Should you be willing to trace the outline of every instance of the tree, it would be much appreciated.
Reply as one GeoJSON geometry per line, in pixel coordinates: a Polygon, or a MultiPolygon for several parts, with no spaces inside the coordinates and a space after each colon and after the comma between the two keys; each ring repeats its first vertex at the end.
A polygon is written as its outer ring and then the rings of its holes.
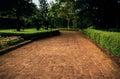
{"type": "Polygon", "coordinates": [[[86,19],[84,18],[88,18],[88,19],[91,23],[89,24],[95,25],[97,29],[107,29],[116,27],[119,23],[118,17],[120,16],[118,13],[119,8],[118,4],[118,0],[77,0],[75,3],[75,7],[74,7],[77,13],[80,18],[82,17],[84,19],[81,19],[82,21],[86,19]]]}
{"type": "Polygon", "coordinates": [[[57,0],[57,1],[59,5],[57,12],[57,16],[60,18],[62,18],[66,20],[67,22],[67,27],[69,30],[70,24],[70,22],[71,20],[74,15],[73,4],[74,6],[73,0],[66,0],[68,1],[61,0],[57,0]]]}
{"type": "Polygon", "coordinates": [[[36,7],[35,4],[32,3],[31,0],[0,0],[0,11],[13,11],[15,14],[17,18],[17,29],[16,27],[17,31],[20,31],[21,27],[22,27],[21,20],[23,16],[31,16],[29,15],[33,14],[34,9],[33,11],[33,9],[36,7]]]}
{"type": "Polygon", "coordinates": [[[20,30],[22,26],[21,22],[22,16],[26,16],[24,17],[29,16],[31,16],[34,12],[35,6],[36,8],[35,4],[32,3],[31,0],[18,0],[20,1],[17,0],[17,4],[15,8],[16,10],[16,14],[18,23],[16,24],[18,24],[17,27],[17,31],[21,31],[20,30]]]}
{"type": "Polygon", "coordinates": [[[34,27],[35,25],[36,30],[39,31],[39,30],[42,26],[43,22],[42,24],[42,19],[39,8],[35,8],[34,11],[35,9],[35,13],[32,17],[32,23],[34,27]]]}
{"type": "Polygon", "coordinates": [[[46,0],[39,0],[40,6],[40,11],[42,12],[40,12],[42,19],[43,23],[42,21],[43,24],[43,26],[44,24],[47,30],[48,28],[48,4],[46,0]]]}
{"type": "Polygon", "coordinates": [[[52,26],[58,26],[56,27],[63,26],[62,23],[64,23],[60,21],[64,20],[59,17],[58,16],[59,12],[60,13],[59,7],[60,9],[60,5],[57,1],[56,3],[53,2],[49,5],[52,7],[49,7],[49,18],[51,18],[51,22],[53,23],[50,23],[54,25],[52,26]]]}

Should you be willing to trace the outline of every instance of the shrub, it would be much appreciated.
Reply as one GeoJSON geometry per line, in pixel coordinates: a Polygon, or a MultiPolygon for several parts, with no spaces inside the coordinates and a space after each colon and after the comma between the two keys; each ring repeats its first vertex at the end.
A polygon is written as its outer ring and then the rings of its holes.
{"type": "Polygon", "coordinates": [[[120,57],[120,33],[118,32],[111,32],[103,31],[92,29],[86,29],[82,31],[84,32],[83,33],[85,34],[90,38],[95,41],[103,47],[110,51],[111,52],[115,55],[119,57],[120,57]]]}

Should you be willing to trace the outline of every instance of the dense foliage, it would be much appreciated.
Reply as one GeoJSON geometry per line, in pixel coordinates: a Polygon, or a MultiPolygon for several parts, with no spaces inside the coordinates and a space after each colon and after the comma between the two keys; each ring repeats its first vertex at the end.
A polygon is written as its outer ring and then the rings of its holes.
{"type": "Polygon", "coordinates": [[[74,4],[72,0],[56,0],[56,2],[55,3],[51,3],[51,8],[49,9],[50,17],[54,18],[52,20],[54,21],[54,25],[57,27],[61,27],[68,28],[68,29],[72,27],[73,25],[72,21],[73,22],[75,23],[76,22],[72,20],[76,20],[74,17],[74,12],[73,8],[74,4]]]}
{"type": "MultiPolygon", "coordinates": [[[[24,19],[29,17],[27,16],[32,16],[34,12],[35,7],[36,8],[35,4],[33,4],[31,0],[9,0],[11,1],[5,0],[0,0],[0,17],[4,18],[2,19],[3,21],[5,16],[6,20],[8,17],[8,19],[12,17],[15,17],[16,19],[16,27],[17,31],[21,31],[19,30],[24,26],[25,22],[22,22],[26,20],[24,19]]],[[[4,21],[7,22],[7,21],[8,20],[4,21]]]]}
{"type": "Polygon", "coordinates": [[[85,34],[91,38],[91,39],[95,41],[102,46],[109,50],[115,55],[119,57],[120,57],[120,33],[118,32],[111,32],[101,31],[93,29],[85,29],[84,31],[83,29],[84,34],[85,34]]]}
{"type": "MultiPolygon", "coordinates": [[[[86,28],[92,25],[94,28],[99,29],[108,29],[106,30],[113,29],[120,29],[120,11],[119,13],[120,7],[120,1],[118,0],[56,0],[56,2],[51,2],[49,5],[46,0],[39,0],[39,9],[33,2],[32,4],[32,0],[11,0],[13,1],[0,0],[0,19],[4,16],[8,18],[12,17],[16,18],[16,25],[13,26],[16,26],[17,31],[20,31],[21,28],[24,28],[24,26],[30,27],[31,26],[35,26],[38,31],[41,27],[45,26],[46,29],[48,29],[48,27],[56,27],[75,28],[79,28],[81,29],[86,28]]],[[[4,21],[7,22],[7,21],[8,20],[4,21]]],[[[2,26],[1,23],[0,25],[2,26]]]]}
{"type": "Polygon", "coordinates": [[[74,8],[75,8],[75,13],[76,11],[77,16],[79,16],[79,20],[80,24],[83,28],[89,27],[89,26],[93,25],[96,27],[94,28],[101,29],[105,29],[110,30],[108,29],[113,28],[120,29],[120,10],[119,12],[120,8],[120,4],[119,0],[76,0],[74,8]]]}
{"type": "Polygon", "coordinates": [[[41,25],[44,25],[46,30],[47,29],[48,29],[49,22],[48,13],[48,5],[47,0],[39,0],[40,7],[39,5],[40,9],[40,13],[41,17],[40,15],[41,19],[41,25]]]}

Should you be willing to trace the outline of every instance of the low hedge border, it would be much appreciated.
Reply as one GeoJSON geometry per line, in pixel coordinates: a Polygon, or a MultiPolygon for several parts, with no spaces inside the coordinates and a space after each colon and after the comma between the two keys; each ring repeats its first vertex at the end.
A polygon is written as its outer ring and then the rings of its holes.
{"type": "Polygon", "coordinates": [[[59,28],[60,30],[71,31],[79,31],[79,29],[77,28],[73,29],[75,28],[59,28]]]}

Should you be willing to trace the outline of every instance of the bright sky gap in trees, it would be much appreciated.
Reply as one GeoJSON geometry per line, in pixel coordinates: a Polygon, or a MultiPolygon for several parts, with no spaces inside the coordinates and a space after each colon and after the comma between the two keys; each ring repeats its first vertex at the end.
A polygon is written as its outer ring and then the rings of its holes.
{"type": "MultiPolygon", "coordinates": [[[[34,3],[38,6],[39,6],[39,1],[37,0],[33,0],[34,3]]],[[[53,2],[51,1],[55,2],[55,0],[47,0],[48,3],[53,2]]]]}

